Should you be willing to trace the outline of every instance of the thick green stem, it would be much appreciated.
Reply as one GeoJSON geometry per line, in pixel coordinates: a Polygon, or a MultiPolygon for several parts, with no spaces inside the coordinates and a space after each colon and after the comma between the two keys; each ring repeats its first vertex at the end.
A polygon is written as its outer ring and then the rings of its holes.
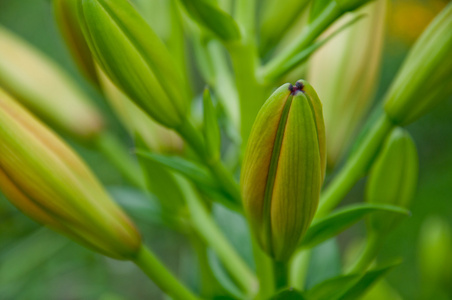
{"type": "Polygon", "coordinates": [[[266,254],[262,250],[253,236],[252,237],[253,256],[256,267],[256,271],[259,281],[259,290],[258,299],[268,299],[274,294],[275,290],[275,282],[273,266],[273,260],[266,254]]]}
{"type": "Polygon", "coordinates": [[[358,180],[365,175],[372,161],[377,154],[384,140],[389,133],[393,129],[394,125],[384,113],[374,125],[360,146],[348,160],[340,171],[333,180],[327,187],[321,195],[319,207],[316,213],[316,218],[320,218],[325,216],[333,209],[337,206],[358,180]]]}
{"type": "Polygon", "coordinates": [[[334,1],[331,1],[323,10],[322,12],[314,21],[304,28],[299,37],[294,40],[286,49],[274,58],[262,68],[261,73],[262,78],[266,81],[271,81],[283,75],[281,69],[287,62],[297,54],[312,44],[333,22],[337,20],[341,13],[334,1]]]}
{"type": "Polygon", "coordinates": [[[199,300],[199,298],[186,288],[179,280],[174,277],[160,261],[156,258],[154,254],[145,247],[143,245],[137,256],[133,261],[155,284],[163,291],[167,294],[175,299],[182,300],[199,300]]]}
{"type": "Polygon", "coordinates": [[[141,189],[145,190],[146,186],[143,174],[137,162],[133,158],[131,154],[121,143],[115,136],[108,132],[99,136],[95,142],[95,145],[99,151],[103,153],[130,183],[141,189]]]}
{"type": "Polygon", "coordinates": [[[232,175],[223,164],[220,159],[213,159],[209,157],[206,151],[204,142],[203,137],[196,129],[191,122],[187,121],[183,125],[176,129],[178,132],[187,142],[193,149],[196,153],[203,161],[224,189],[234,201],[236,205],[237,204],[241,203],[240,197],[240,193],[238,185],[232,175]]]}
{"type": "Polygon", "coordinates": [[[212,219],[209,213],[194,190],[190,187],[188,183],[181,180],[181,184],[184,188],[186,201],[191,215],[191,220],[194,227],[200,236],[215,252],[223,263],[225,267],[236,282],[248,296],[254,295],[257,290],[257,279],[249,267],[230,244],[216,224],[212,219]]]}
{"type": "Polygon", "coordinates": [[[379,250],[382,243],[382,239],[380,235],[376,234],[370,234],[367,239],[365,249],[357,260],[346,272],[348,274],[360,274],[366,272],[369,267],[377,256],[379,250]]]}

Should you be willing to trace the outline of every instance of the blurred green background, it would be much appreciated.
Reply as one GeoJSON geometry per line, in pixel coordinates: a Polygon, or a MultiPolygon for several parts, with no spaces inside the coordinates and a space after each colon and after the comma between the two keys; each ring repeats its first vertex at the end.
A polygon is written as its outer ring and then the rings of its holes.
{"type": "MultiPolygon", "coordinates": [[[[0,195],[0,299],[164,299],[160,292],[132,263],[114,261],[93,253],[64,238],[39,227],[16,210],[0,195]]],[[[418,148],[420,160],[420,174],[418,190],[411,209],[412,214],[388,239],[379,257],[382,262],[399,256],[404,258],[404,262],[387,276],[387,283],[404,299],[421,299],[422,279],[418,266],[418,242],[421,225],[428,216],[438,216],[447,221],[452,229],[452,99],[443,102],[430,113],[408,127],[418,148]]],[[[133,201],[131,215],[137,220],[146,242],[169,267],[191,285],[196,287],[196,260],[185,239],[172,231],[154,223],[151,216],[152,209],[142,194],[128,187],[119,174],[101,155],[69,141],[84,158],[118,201],[133,201]]],[[[53,17],[50,1],[42,0],[0,0],[0,25],[7,27],[37,47],[64,67],[92,97],[109,118],[109,125],[132,147],[131,141],[100,96],[79,74],[61,39],[53,17]]],[[[383,95],[396,73],[410,46],[429,22],[445,5],[446,1],[399,1],[392,2],[387,22],[387,33],[378,99],[383,95]]],[[[365,227],[361,223],[337,238],[343,253],[347,252],[347,245],[352,244],[365,234],[365,227]]],[[[361,202],[365,180],[361,180],[344,202],[361,202]]],[[[335,267],[326,265],[325,269],[329,272],[335,267]]],[[[452,268],[449,264],[443,268],[452,268]]],[[[452,296],[452,281],[450,287],[452,296]]]]}

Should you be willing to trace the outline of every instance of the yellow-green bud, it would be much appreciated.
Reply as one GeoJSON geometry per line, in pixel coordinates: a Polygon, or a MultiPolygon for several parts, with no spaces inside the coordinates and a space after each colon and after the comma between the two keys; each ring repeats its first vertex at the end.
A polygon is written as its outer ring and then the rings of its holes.
{"type": "Polygon", "coordinates": [[[186,119],[189,103],[188,89],[183,78],[181,69],[172,58],[166,47],[156,34],[127,0],[79,0],[79,17],[85,37],[96,61],[115,84],[134,102],[154,119],[163,125],[172,128],[176,128],[182,125],[186,119]]]}
{"type": "Polygon", "coordinates": [[[301,237],[309,226],[317,208],[320,192],[324,177],[326,161],[325,134],[321,103],[315,91],[306,81],[300,80],[296,85],[286,84],[277,89],[266,102],[259,112],[252,129],[245,153],[241,175],[241,190],[244,208],[254,232],[263,249],[277,260],[287,260],[296,247],[301,237]]]}
{"type": "Polygon", "coordinates": [[[30,217],[67,236],[101,253],[117,259],[129,259],[135,256],[141,245],[141,238],[133,224],[126,215],[110,198],[102,186],[80,158],[61,140],[52,132],[17,103],[9,96],[0,90],[0,189],[12,203],[30,217]]]}
{"type": "MultiPolygon", "coordinates": [[[[395,128],[386,140],[381,151],[371,169],[366,188],[366,201],[370,203],[389,204],[405,208],[408,208],[416,190],[418,175],[418,159],[416,147],[412,139],[407,131],[401,128],[395,128]]],[[[391,230],[397,223],[397,215],[392,218],[385,214],[375,213],[370,216],[369,223],[372,230],[378,233],[384,234],[391,230]]]]}
{"type": "Polygon", "coordinates": [[[104,129],[104,121],[101,114],[90,101],[87,95],[82,92],[68,74],[47,57],[21,39],[0,26],[0,87],[12,95],[36,115],[56,128],[81,140],[89,140],[94,138],[104,129]]]}
{"type": "Polygon", "coordinates": [[[417,41],[411,50],[389,91],[386,97],[385,110],[388,115],[396,124],[403,125],[411,123],[427,112],[432,107],[452,94],[452,36],[451,32],[452,24],[452,3],[450,3],[432,22],[417,41]]]}
{"type": "Polygon", "coordinates": [[[375,90],[378,84],[378,78],[383,47],[383,42],[386,6],[387,0],[379,0],[369,4],[355,12],[348,14],[343,17],[331,27],[330,32],[333,32],[351,20],[359,14],[367,15],[357,24],[340,33],[325,45],[313,54],[309,66],[308,80],[316,87],[323,104],[327,141],[328,168],[333,168],[342,158],[363,119],[372,103],[375,90]]]}
{"type": "Polygon", "coordinates": [[[54,12],[58,26],[72,56],[85,77],[97,86],[98,80],[94,62],[92,55],[83,35],[77,15],[78,0],[53,0],[53,4],[54,12]]]}

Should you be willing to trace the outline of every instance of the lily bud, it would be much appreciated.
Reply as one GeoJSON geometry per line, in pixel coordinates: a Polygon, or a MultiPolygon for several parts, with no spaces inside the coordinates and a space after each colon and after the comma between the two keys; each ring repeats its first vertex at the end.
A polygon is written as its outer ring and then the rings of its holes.
{"type": "MultiPolygon", "coordinates": [[[[412,139],[407,131],[401,128],[395,128],[386,140],[382,149],[371,169],[370,172],[366,189],[366,201],[370,203],[388,204],[408,208],[416,190],[418,175],[418,159],[416,147],[412,139]]],[[[397,216],[391,218],[386,214],[375,213],[370,216],[369,223],[372,230],[378,233],[385,233],[391,230],[398,222],[397,216]]]]}
{"type": "Polygon", "coordinates": [[[189,103],[188,89],[183,78],[181,69],[175,62],[164,44],[141,16],[127,0],[79,0],[79,17],[85,37],[97,63],[109,77],[126,95],[155,120],[167,127],[176,128],[182,125],[186,119],[189,103]]]}
{"type": "Polygon", "coordinates": [[[0,90],[0,189],[12,203],[26,214],[37,221],[61,233],[90,248],[108,256],[119,259],[130,259],[136,255],[141,245],[141,238],[133,224],[126,215],[110,198],[102,186],[80,158],[61,140],[52,132],[6,94],[0,90]]]}
{"type": "Polygon", "coordinates": [[[309,66],[308,80],[316,86],[324,107],[324,113],[326,132],[328,165],[331,169],[340,161],[349,145],[363,119],[372,103],[377,85],[383,46],[383,36],[385,24],[386,0],[379,0],[369,4],[357,11],[344,16],[332,26],[330,34],[351,20],[359,14],[366,14],[366,17],[359,21],[359,25],[352,26],[340,33],[325,45],[313,54],[309,66]]]}
{"type": "Polygon", "coordinates": [[[101,114],[90,101],[87,95],[82,92],[68,75],[55,63],[21,39],[0,26],[0,86],[19,101],[36,115],[56,128],[80,140],[91,140],[101,133],[104,127],[104,121],[101,114]]]}
{"type": "Polygon", "coordinates": [[[244,207],[253,230],[262,247],[266,252],[277,260],[287,260],[296,247],[301,237],[310,225],[318,205],[320,191],[325,174],[326,159],[325,134],[321,103],[315,91],[306,81],[300,80],[296,85],[286,84],[277,89],[266,102],[259,112],[252,129],[245,153],[241,176],[241,190],[244,207]]]}
{"type": "Polygon", "coordinates": [[[421,228],[419,240],[419,264],[421,272],[423,285],[426,289],[426,295],[433,295],[433,292],[437,292],[442,289],[450,288],[450,284],[452,281],[452,269],[449,267],[452,266],[452,259],[450,255],[452,251],[452,231],[448,223],[444,220],[437,216],[435,217],[430,217],[424,221],[421,228]]]}
{"type": "Polygon", "coordinates": [[[93,58],[83,35],[77,15],[78,0],[53,0],[53,4],[54,12],[58,26],[65,42],[69,50],[77,65],[85,77],[89,79],[93,84],[98,85],[98,79],[93,58]]]}
{"type": "Polygon", "coordinates": [[[441,101],[447,99],[452,93],[452,36],[451,32],[452,24],[452,3],[449,3],[443,10],[431,23],[412,48],[390,89],[386,97],[385,110],[388,116],[398,125],[405,125],[414,121],[426,113],[431,108],[441,101]]]}

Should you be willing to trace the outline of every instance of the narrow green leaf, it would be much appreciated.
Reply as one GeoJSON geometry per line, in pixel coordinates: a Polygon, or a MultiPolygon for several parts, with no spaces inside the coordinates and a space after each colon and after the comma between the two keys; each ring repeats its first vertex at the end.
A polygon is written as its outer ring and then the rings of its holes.
{"type": "Polygon", "coordinates": [[[404,215],[409,215],[409,211],[403,208],[391,205],[373,204],[367,204],[363,203],[349,206],[313,223],[302,240],[300,246],[302,248],[311,248],[342,232],[356,223],[368,214],[375,212],[379,212],[394,213],[404,215]]]}
{"type": "Polygon", "coordinates": [[[309,16],[309,23],[312,23],[322,12],[332,1],[333,0],[314,0],[312,3],[312,4],[309,16]]]}
{"type": "Polygon", "coordinates": [[[207,151],[212,159],[220,159],[220,150],[221,144],[220,131],[219,126],[217,120],[216,113],[209,90],[206,88],[203,94],[203,102],[204,118],[203,131],[206,144],[207,151]]]}
{"type": "Polygon", "coordinates": [[[298,291],[292,288],[288,288],[280,292],[271,298],[271,300],[304,300],[306,299],[301,292],[298,291]]]}
{"type": "Polygon", "coordinates": [[[359,281],[360,275],[354,274],[352,275],[341,275],[324,281],[318,284],[311,289],[307,291],[305,295],[307,300],[330,300],[342,292],[343,292],[349,288],[354,284],[359,281]]]}
{"type": "MultiPolygon", "coordinates": [[[[155,196],[156,196],[163,210],[167,213],[175,214],[182,207],[184,202],[183,193],[173,175],[171,172],[160,163],[146,158],[142,156],[138,156],[138,161],[140,165],[146,181],[146,187],[149,192],[155,196]]],[[[135,139],[135,143],[138,148],[145,149],[146,145],[140,136],[136,135],[135,139]]]]}
{"type": "Polygon", "coordinates": [[[354,24],[366,15],[360,14],[355,17],[340,27],[324,39],[314,43],[300,52],[296,54],[291,58],[284,64],[278,68],[278,72],[270,75],[271,77],[266,76],[266,80],[277,79],[283,76],[296,67],[303,63],[317,50],[329,41],[338,34],[350,26],[354,24]]]}
{"type": "Polygon", "coordinates": [[[211,175],[208,170],[194,162],[177,156],[171,156],[154,153],[144,150],[139,149],[135,151],[138,156],[155,163],[164,168],[168,168],[181,174],[190,180],[202,191],[210,198],[222,204],[235,211],[241,211],[241,208],[235,203],[234,199],[229,196],[228,195],[211,175]]]}
{"type": "Polygon", "coordinates": [[[136,154],[140,157],[156,162],[166,167],[178,172],[193,181],[193,182],[213,188],[218,188],[218,186],[214,179],[210,175],[208,170],[194,162],[185,159],[177,156],[162,155],[144,150],[137,149],[136,154]]]}
{"type": "Polygon", "coordinates": [[[398,260],[390,264],[375,269],[368,272],[363,276],[359,280],[359,281],[350,288],[337,299],[344,300],[351,300],[360,299],[364,294],[370,287],[384,276],[391,270],[402,262],[399,258],[398,260]]]}
{"type": "Polygon", "coordinates": [[[240,39],[240,32],[237,24],[231,16],[212,3],[210,3],[204,0],[181,0],[182,3],[191,17],[195,20],[206,29],[212,32],[219,38],[224,41],[232,41],[240,39]]]}
{"type": "Polygon", "coordinates": [[[369,271],[364,274],[351,274],[338,276],[325,281],[317,285],[305,293],[306,299],[311,300],[352,300],[359,299],[370,286],[385,275],[390,270],[401,263],[400,259],[394,262],[386,265],[369,271]]]}
{"type": "Polygon", "coordinates": [[[231,299],[243,299],[244,295],[236,285],[233,280],[229,275],[218,257],[213,250],[209,248],[207,251],[208,262],[213,273],[213,274],[217,280],[226,291],[236,298],[231,299]]]}

